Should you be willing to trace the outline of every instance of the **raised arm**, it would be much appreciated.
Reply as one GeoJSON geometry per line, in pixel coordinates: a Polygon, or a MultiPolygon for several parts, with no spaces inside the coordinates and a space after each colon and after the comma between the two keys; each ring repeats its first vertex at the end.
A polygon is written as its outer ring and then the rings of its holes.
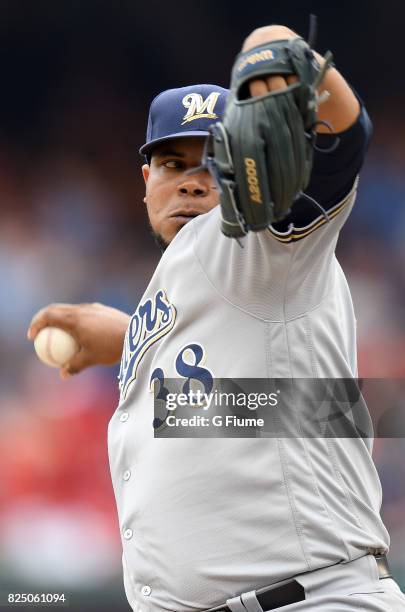
{"type": "MultiPolygon", "coordinates": [[[[319,106],[318,119],[329,122],[336,133],[344,131],[354,124],[359,115],[360,105],[353,91],[339,72],[333,66],[327,72],[319,90],[319,94],[326,90],[331,94],[328,99],[319,106]]],[[[271,25],[256,29],[247,37],[241,50],[247,51],[255,47],[272,41],[297,37],[299,35],[284,25],[271,25]]],[[[272,76],[265,79],[256,79],[251,81],[249,85],[251,96],[257,96],[263,95],[268,92],[286,87],[295,77],[284,78],[280,76],[272,76]]],[[[325,59],[316,52],[314,52],[317,59],[322,67],[325,59]]],[[[329,130],[321,124],[317,131],[325,133],[329,130]]]]}

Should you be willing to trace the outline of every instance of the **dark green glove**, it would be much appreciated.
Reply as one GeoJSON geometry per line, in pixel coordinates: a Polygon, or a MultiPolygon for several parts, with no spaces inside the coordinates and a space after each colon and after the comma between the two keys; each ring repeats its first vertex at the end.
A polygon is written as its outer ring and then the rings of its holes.
{"type": "Polygon", "coordinates": [[[204,163],[214,176],[221,192],[222,232],[228,237],[241,237],[249,231],[259,231],[284,218],[289,212],[294,201],[307,186],[311,175],[319,98],[316,90],[332,60],[331,53],[327,54],[322,70],[307,43],[301,38],[276,41],[259,46],[237,56],[232,72],[231,91],[226,105],[223,122],[211,126],[204,157],[204,163]],[[270,75],[296,75],[299,81],[283,89],[258,97],[250,97],[248,82],[254,78],[264,78],[270,75]]]}

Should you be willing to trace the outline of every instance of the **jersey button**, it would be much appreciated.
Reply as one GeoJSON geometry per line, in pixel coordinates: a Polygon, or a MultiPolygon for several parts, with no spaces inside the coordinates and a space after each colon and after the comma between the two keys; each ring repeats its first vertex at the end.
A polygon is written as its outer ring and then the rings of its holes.
{"type": "Polygon", "coordinates": [[[126,529],[125,530],[123,534],[124,538],[124,539],[128,540],[132,538],[133,534],[133,533],[132,529],[128,529],[130,528],[126,529]]]}
{"type": "Polygon", "coordinates": [[[130,479],[131,475],[131,471],[129,469],[127,470],[123,473],[123,479],[124,481],[128,481],[130,479]]]}
{"type": "Polygon", "coordinates": [[[142,595],[147,596],[149,596],[150,595],[152,590],[150,586],[146,585],[144,585],[141,590],[142,595]]]}
{"type": "Polygon", "coordinates": [[[128,420],[129,416],[130,415],[126,412],[123,412],[120,416],[120,421],[122,422],[126,422],[128,420]]]}

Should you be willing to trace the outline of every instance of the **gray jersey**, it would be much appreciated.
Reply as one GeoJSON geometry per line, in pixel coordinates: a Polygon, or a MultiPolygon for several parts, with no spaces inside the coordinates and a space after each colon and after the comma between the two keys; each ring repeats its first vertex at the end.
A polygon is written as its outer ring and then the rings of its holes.
{"type": "Polygon", "coordinates": [[[387,551],[388,534],[380,519],[381,487],[371,456],[371,444],[361,439],[292,438],[248,439],[155,439],[152,426],[154,404],[150,380],[157,376],[172,378],[187,374],[187,367],[205,367],[216,377],[256,378],[295,377],[356,377],[355,319],[347,282],[334,254],[339,231],[352,208],[356,189],[329,211],[329,224],[321,216],[307,227],[280,233],[273,230],[248,234],[243,248],[220,234],[220,207],[193,220],[181,230],[163,256],[128,329],[120,373],[121,401],[109,424],[109,456],[123,546],[124,583],[128,599],[134,610],[192,611],[217,605],[243,591],[259,588],[300,573],[364,555],[368,551],[387,551]],[[185,364],[185,372],[179,372],[179,364],[185,364]]]}

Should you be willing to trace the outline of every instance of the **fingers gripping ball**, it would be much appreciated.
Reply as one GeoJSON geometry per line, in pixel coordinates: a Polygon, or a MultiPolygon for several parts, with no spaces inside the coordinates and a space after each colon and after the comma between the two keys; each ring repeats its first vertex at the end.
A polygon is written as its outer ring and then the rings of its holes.
{"type": "Polygon", "coordinates": [[[34,342],[35,351],[40,360],[49,366],[58,368],[64,365],[79,351],[80,347],[75,338],[65,331],[56,327],[44,327],[37,335],[34,342]]]}

